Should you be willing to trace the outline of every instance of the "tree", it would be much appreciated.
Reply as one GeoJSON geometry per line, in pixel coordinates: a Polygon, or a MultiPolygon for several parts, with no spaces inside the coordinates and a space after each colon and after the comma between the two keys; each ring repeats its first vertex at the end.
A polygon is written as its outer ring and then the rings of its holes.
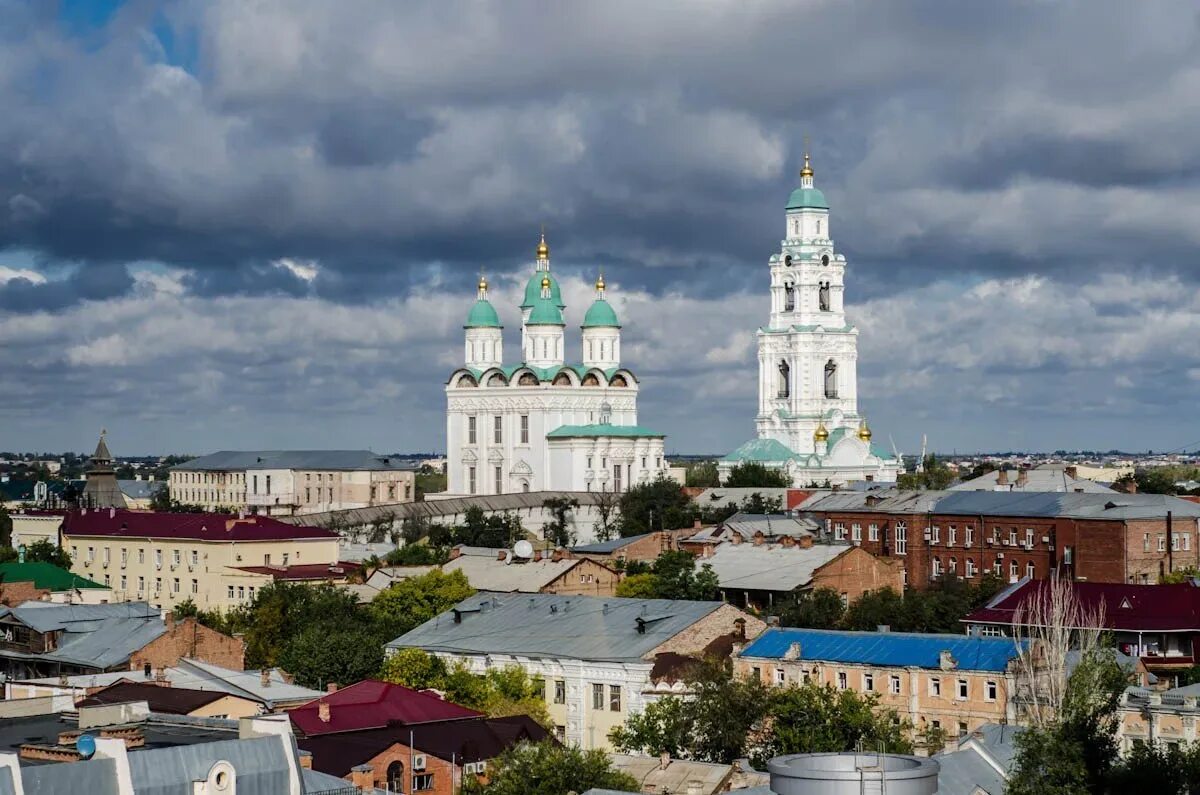
{"type": "Polygon", "coordinates": [[[904,625],[905,599],[893,589],[889,587],[865,592],[850,604],[843,618],[842,628],[851,630],[874,631],[879,625],[888,625],[894,627],[899,631],[908,631],[904,625]]]}
{"type": "Polygon", "coordinates": [[[524,742],[510,748],[489,763],[489,782],[477,790],[488,795],[563,795],[569,792],[582,793],[592,789],[614,790],[624,792],[637,792],[640,788],[639,783],[629,775],[614,769],[610,759],[603,751],[596,749],[585,751],[573,746],[564,746],[550,739],[535,743],[524,742]]]}
{"type": "Polygon", "coordinates": [[[693,514],[689,499],[676,482],[663,476],[653,481],[633,486],[621,494],[619,500],[620,511],[619,526],[620,535],[624,537],[642,534],[656,530],[666,530],[682,528],[691,525],[693,514]]]}
{"type": "Polygon", "coordinates": [[[805,683],[791,685],[773,692],[770,711],[772,717],[766,753],[767,757],[798,753],[833,753],[853,750],[860,746],[874,750],[882,747],[886,753],[910,754],[913,748],[906,726],[896,719],[895,710],[880,710],[878,693],[862,695],[852,690],[837,690],[830,684],[805,683]]]}
{"type": "Polygon", "coordinates": [[[442,659],[416,648],[402,648],[394,651],[385,659],[379,675],[382,680],[418,690],[429,689],[440,689],[444,687],[448,671],[442,659]]]}
{"type": "Polygon", "coordinates": [[[297,683],[306,687],[321,689],[331,683],[354,683],[373,676],[379,671],[383,658],[383,636],[369,627],[355,624],[341,627],[326,624],[312,626],[303,630],[283,646],[278,659],[280,666],[294,675],[297,683]]]}
{"type": "Polygon", "coordinates": [[[11,517],[8,511],[4,506],[0,505],[0,546],[8,547],[11,546],[11,537],[13,525],[11,517]]]}
{"type": "Polygon", "coordinates": [[[527,715],[545,726],[553,726],[545,705],[545,686],[542,681],[530,677],[524,669],[515,665],[489,669],[483,676],[477,676],[460,661],[449,667],[442,660],[419,649],[409,648],[396,651],[385,660],[379,674],[383,680],[415,689],[434,689],[442,692],[449,701],[483,712],[492,717],[527,715]]]}
{"type": "Polygon", "coordinates": [[[24,558],[26,562],[43,562],[52,564],[61,568],[69,570],[73,563],[71,556],[59,546],[44,538],[36,541],[26,547],[24,558]]]}
{"type": "Polygon", "coordinates": [[[723,485],[727,488],[744,487],[765,487],[786,488],[792,485],[791,480],[787,474],[781,470],[768,467],[760,463],[748,461],[736,465],[730,472],[723,485]]]}
{"type": "Polygon", "coordinates": [[[720,486],[719,474],[716,462],[712,461],[701,461],[693,464],[687,468],[685,479],[685,485],[689,487],[716,487],[720,486]]]}
{"type": "Polygon", "coordinates": [[[344,589],[327,584],[311,585],[280,581],[260,587],[253,601],[241,611],[231,611],[226,615],[230,631],[240,631],[245,633],[247,668],[258,668],[278,665],[287,644],[309,628],[344,629],[356,626],[370,627],[369,615],[358,608],[356,597],[344,589]]]}
{"type": "Polygon", "coordinates": [[[593,528],[596,541],[609,541],[619,530],[619,524],[617,515],[620,497],[616,492],[600,491],[602,492],[594,492],[594,506],[598,517],[593,528]]]}
{"type": "Polygon", "coordinates": [[[710,565],[704,564],[697,570],[695,557],[685,551],[663,551],[647,572],[638,571],[627,576],[617,587],[617,595],[621,597],[708,601],[717,599],[719,595],[719,582],[710,565]]]}
{"type": "Polygon", "coordinates": [[[554,519],[543,525],[543,538],[557,547],[569,547],[573,545],[575,540],[575,534],[571,530],[571,512],[579,507],[578,500],[568,497],[552,497],[543,501],[543,508],[550,511],[554,519]]]}
{"type": "Polygon", "coordinates": [[[434,570],[423,575],[398,581],[377,595],[370,604],[368,611],[376,624],[389,639],[397,637],[444,612],[475,593],[462,571],[447,572],[434,570]]]}
{"type": "Polygon", "coordinates": [[[939,461],[934,454],[928,454],[925,458],[920,472],[900,473],[897,478],[897,487],[901,489],[920,490],[938,490],[947,488],[955,479],[955,473],[945,464],[939,461]]]}
{"type": "Polygon", "coordinates": [[[646,572],[626,576],[617,586],[615,593],[617,597],[649,599],[658,598],[659,588],[658,578],[652,573],[646,572]]]}
{"type": "Polygon", "coordinates": [[[390,566],[442,565],[449,560],[449,548],[442,546],[435,546],[428,544],[412,543],[386,553],[383,561],[390,566]]]}
{"type": "MultiPolygon", "coordinates": [[[[453,544],[458,544],[495,548],[509,548],[518,540],[524,537],[524,530],[518,516],[513,513],[495,514],[487,515],[480,506],[471,506],[465,511],[463,523],[450,529],[453,544]]],[[[435,538],[431,528],[430,541],[441,544],[441,540],[435,538]]]]}
{"type": "Polygon", "coordinates": [[[796,602],[788,605],[781,611],[780,622],[783,626],[819,629],[836,629],[841,624],[846,608],[839,593],[833,589],[824,587],[815,589],[800,596],[796,602]]]}
{"type": "Polygon", "coordinates": [[[758,492],[754,492],[743,500],[739,510],[745,513],[762,515],[765,514],[775,514],[782,513],[783,509],[783,502],[781,498],[777,497],[764,497],[758,492]]]}

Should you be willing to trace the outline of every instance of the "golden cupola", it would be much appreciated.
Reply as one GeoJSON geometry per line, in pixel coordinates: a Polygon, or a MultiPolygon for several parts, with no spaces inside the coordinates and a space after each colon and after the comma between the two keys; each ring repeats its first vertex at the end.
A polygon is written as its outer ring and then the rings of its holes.
{"type": "Polygon", "coordinates": [[[857,433],[858,438],[865,443],[869,443],[872,437],[872,433],[865,419],[865,417],[860,423],[857,433]]]}
{"type": "Polygon", "coordinates": [[[822,420],[814,432],[813,438],[815,442],[827,442],[829,438],[829,432],[822,420]]]}
{"type": "Polygon", "coordinates": [[[544,231],[543,231],[536,249],[536,257],[540,260],[548,260],[550,255],[550,251],[547,243],[546,242],[544,231]]]}

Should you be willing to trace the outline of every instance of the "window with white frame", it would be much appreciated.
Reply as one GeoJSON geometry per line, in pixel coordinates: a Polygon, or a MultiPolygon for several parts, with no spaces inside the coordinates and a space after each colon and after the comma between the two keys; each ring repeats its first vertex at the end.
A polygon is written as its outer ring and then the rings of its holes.
{"type": "Polygon", "coordinates": [[[1017,532],[1017,528],[1010,528],[1008,540],[1008,544],[1012,546],[1016,546],[1018,542],[1017,532]]]}
{"type": "Polygon", "coordinates": [[[1032,561],[1028,561],[1026,564],[1025,576],[1030,579],[1035,579],[1035,566],[1032,561]]]}
{"type": "Polygon", "coordinates": [[[868,527],[868,539],[873,542],[879,541],[879,525],[876,523],[870,523],[868,527]]]}
{"type": "Polygon", "coordinates": [[[1010,562],[1009,571],[1010,581],[1015,582],[1018,578],[1019,569],[1017,561],[1013,560],[1010,562]]]}
{"type": "Polygon", "coordinates": [[[846,672],[840,671],[837,675],[837,683],[838,689],[842,690],[846,690],[848,687],[848,677],[846,672]]]}
{"type": "Polygon", "coordinates": [[[774,682],[781,685],[785,683],[786,679],[786,674],[784,669],[780,667],[775,669],[774,674],[774,682]]]}
{"type": "Polygon", "coordinates": [[[1159,552],[1166,552],[1166,538],[1164,534],[1159,534],[1157,538],[1157,546],[1159,552]]]}
{"type": "Polygon", "coordinates": [[[930,697],[941,697],[941,679],[937,677],[930,677],[928,690],[930,697]]]}
{"type": "Polygon", "coordinates": [[[971,559],[966,559],[964,565],[965,578],[971,578],[975,577],[976,571],[975,561],[971,559]]]}
{"type": "Polygon", "coordinates": [[[1143,533],[1143,552],[1151,552],[1151,537],[1150,533],[1143,533]]]}
{"type": "Polygon", "coordinates": [[[907,547],[907,532],[906,523],[902,521],[897,521],[895,527],[895,554],[900,555],[906,555],[907,547]]]}
{"type": "Polygon", "coordinates": [[[932,525],[931,530],[930,539],[932,544],[936,544],[940,543],[940,527],[936,525],[932,525]]]}
{"type": "Polygon", "coordinates": [[[964,678],[957,679],[957,699],[964,700],[968,698],[968,680],[964,678]]]}
{"type": "Polygon", "coordinates": [[[851,540],[854,542],[862,542],[862,528],[860,523],[852,523],[851,528],[851,540]]]}
{"type": "Polygon", "coordinates": [[[840,522],[835,522],[833,526],[834,536],[835,540],[840,541],[845,540],[846,536],[846,529],[844,523],[840,522]]]}
{"type": "Polygon", "coordinates": [[[477,443],[477,421],[476,417],[472,415],[467,417],[467,427],[468,443],[473,445],[477,443]]]}
{"type": "Polygon", "coordinates": [[[947,569],[949,574],[957,576],[957,560],[954,556],[948,559],[947,569]]]}
{"type": "Polygon", "coordinates": [[[993,565],[993,572],[996,577],[1001,577],[1003,573],[1002,563],[998,558],[993,565]]]}
{"type": "Polygon", "coordinates": [[[901,690],[901,683],[899,675],[891,675],[889,678],[889,692],[894,695],[900,694],[901,690]]]}
{"type": "Polygon", "coordinates": [[[1031,528],[1026,528],[1025,533],[1025,544],[1027,548],[1032,548],[1034,541],[1034,530],[1031,528]]]}
{"type": "Polygon", "coordinates": [[[529,414],[524,414],[520,416],[520,444],[529,444],[529,414]]]}
{"type": "Polygon", "coordinates": [[[862,676],[862,688],[864,692],[870,692],[874,691],[874,674],[866,671],[862,676]]]}
{"type": "Polygon", "coordinates": [[[493,432],[493,440],[495,444],[501,444],[503,437],[503,419],[502,415],[494,415],[493,432]]]}
{"type": "Polygon", "coordinates": [[[942,563],[939,557],[934,557],[932,560],[932,576],[936,578],[942,575],[942,563]]]}
{"type": "Polygon", "coordinates": [[[968,525],[964,527],[964,545],[970,547],[973,543],[973,526],[968,525]]]}
{"type": "Polygon", "coordinates": [[[990,702],[993,702],[997,700],[998,690],[998,686],[996,680],[987,680],[985,684],[985,699],[990,702]]]}

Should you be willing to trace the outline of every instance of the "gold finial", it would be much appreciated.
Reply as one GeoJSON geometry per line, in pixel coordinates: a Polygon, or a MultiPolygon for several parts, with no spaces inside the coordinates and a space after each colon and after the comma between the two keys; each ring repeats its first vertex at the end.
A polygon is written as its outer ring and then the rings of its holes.
{"type": "Polygon", "coordinates": [[[536,255],[539,260],[545,260],[549,258],[550,251],[545,239],[544,223],[543,223],[539,243],[536,250],[536,255]]]}
{"type": "Polygon", "coordinates": [[[822,420],[814,432],[814,442],[827,442],[829,437],[829,433],[822,420]]]}
{"type": "Polygon", "coordinates": [[[596,290],[602,294],[606,287],[603,274],[603,270],[601,269],[595,286],[596,290]]]}
{"type": "Polygon", "coordinates": [[[541,282],[541,286],[543,290],[548,290],[551,286],[551,281],[548,276],[544,276],[541,282]]]}
{"type": "Polygon", "coordinates": [[[861,421],[857,433],[858,438],[864,442],[870,442],[872,437],[872,433],[864,417],[861,421]]]}
{"type": "Polygon", "coordinates": [[[488,283],[484,274],[482,270],[481,270],[478,284],[478,288],[481,293],[486,293],[488,287],[488,283]]]}
{"type": "Polygon", "coordinates": [[[809,178],[813,177],[814,173],[810,163],[810,154],[805,150],[804,157],[804,165],[799,173],[802,178],[809,178]]]}

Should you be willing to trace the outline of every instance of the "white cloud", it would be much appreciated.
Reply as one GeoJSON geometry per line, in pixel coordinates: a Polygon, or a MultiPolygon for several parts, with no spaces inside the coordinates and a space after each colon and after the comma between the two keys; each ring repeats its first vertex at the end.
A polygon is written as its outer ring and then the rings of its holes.
{"type": "Polygon", "coordinates": [[[12,268],[4,265],[0,265],[0,285],[16,279],[21,279],[29,282],[33,284],[45,284],[47,280],[44,275],[34,270],[21,268],[12,268]]]}
{"type": "Polygon", "coordinates": [[[310,260],[301,260],[290,258],[281,258],[276,260],[272,264],[276,267],[288,271],[299,279],[310,284],[316,278],[320,270],[317,262],[310,260]]]}

